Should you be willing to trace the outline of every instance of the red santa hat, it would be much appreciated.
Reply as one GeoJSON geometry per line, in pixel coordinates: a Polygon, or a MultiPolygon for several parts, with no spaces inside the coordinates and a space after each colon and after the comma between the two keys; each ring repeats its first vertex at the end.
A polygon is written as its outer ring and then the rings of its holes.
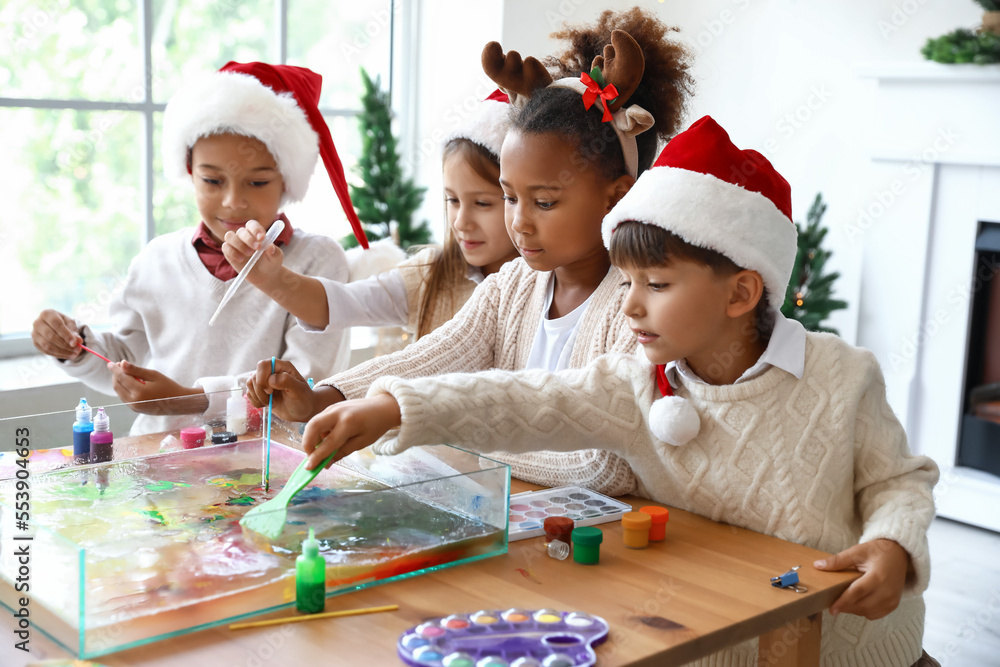
{"type": "Polygon", "coordinates": [[[509,128],[510,101],[508,95],[498,88],[478,104],[471,114],[447,134],[442,141],[442,146],[454,139],[466,139],[487,149],[498,161],[502,144],[509,128]]]}
{"type": "Polygon", "coordinates": [[[165,172],[171,177],[183,177],[190,174],[189,151],[199,138],[222,133],[231,133],[256,138],[264,144],[272,155],[283,178],[285,189],[283,203],[300,201],[304,198],[316,164],[317,156],[321,157],[355,235],[361,245],[367,249],[367,239],[351,201],[343,168],[328,127],[318,108],[322,77],[309,69],[287,65],[273,65],[257,62],[245,63],[229,62],[217,72],[192,82],[176,93],[166,107],[163,126],[163,151],[165,172]]]}
{"type": "MultiPolygon", "coordinates": [[[[603,220],[604,243],[610,247],[612,233],[620,222],[632,221],[659,226],[693,245],[718,251],[739,266],[760,273],[767,289],[769,306],[777,311],[783,304],[797,249],[797,232],[791,217],[790,185],[759,152],[736,148],[725,130],[707,115],[669,141],[652,167],[644,173],[603,220]]],[[[650,429],[659,440],[677,445],[684,444],[698,433],[698,415],[686,400],[673,396],[661,366],[658,370],[659,385],[664,397],[655,401],[650,412],[650,429]]]]}

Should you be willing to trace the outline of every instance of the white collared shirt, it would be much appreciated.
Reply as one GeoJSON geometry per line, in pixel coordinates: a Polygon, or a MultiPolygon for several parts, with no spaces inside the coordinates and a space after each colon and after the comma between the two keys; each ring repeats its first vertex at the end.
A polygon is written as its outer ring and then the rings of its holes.
{"type": "MultiPolygon", "coordinates": [[[[800,379],[804,372],[806,337],[806,331],[800,322],[785,317],[779,312],[775,312],[774,327],[767,347],[756,363],[746,370],[733,384],[737,384],[754,378],[773,366],[785,371],[800,379]]],[[[684,380],[708,384],[693,372],[684,359],[668,363],[665,368],[666,375],[672,386],[677,387],[677,374],[684,376],[684,380]]]]}

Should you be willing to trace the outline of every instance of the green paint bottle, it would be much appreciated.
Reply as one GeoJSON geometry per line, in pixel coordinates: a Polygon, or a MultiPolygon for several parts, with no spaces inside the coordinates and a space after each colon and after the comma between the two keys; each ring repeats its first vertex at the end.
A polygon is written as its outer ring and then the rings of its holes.
{"type": "Polygon", "coordinates": [[[325,574],[326,566],[325,559],[319,555],[319,544],[315,537],[313,528],[310,528],[308,537],[302,544],[302,554],[296,558],[296,607],[299,612],[308,614],[322,612],[325,606],[325,574]]]}

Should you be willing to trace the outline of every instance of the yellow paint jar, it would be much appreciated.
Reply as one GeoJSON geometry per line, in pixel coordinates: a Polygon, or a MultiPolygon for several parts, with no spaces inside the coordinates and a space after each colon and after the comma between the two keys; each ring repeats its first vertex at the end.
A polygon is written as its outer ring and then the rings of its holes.
{"type": "Polygon", "coordinates": [[[641,512],[628,512],[622,516],[623,536],[625,546],[629,548],[638,549],[643,549],[647,547],[649,542],[649,533],[652,522],[652,517],[648,514],[641,512]]]}

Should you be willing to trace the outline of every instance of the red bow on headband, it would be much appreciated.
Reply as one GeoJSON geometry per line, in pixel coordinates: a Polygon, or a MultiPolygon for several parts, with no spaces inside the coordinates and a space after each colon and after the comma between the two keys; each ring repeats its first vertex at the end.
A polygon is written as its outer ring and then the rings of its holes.
{"type": "Polygon", "coordinates": [[[613,103],[618,96],[618,92],[613,84],[609,84],[602,88],[601,86],[604,82],[599,69],[595,67],[590,74],[583,72],[580,76],[580,80],[585,84],[587,88],[583,95],[583,100],[585,109],[589,109],[597,99],[601,99],[604,112],[602,118],[602,122],[608,122],[612,120],[612,116],[608,107],[610,103],[613,103]]]}

